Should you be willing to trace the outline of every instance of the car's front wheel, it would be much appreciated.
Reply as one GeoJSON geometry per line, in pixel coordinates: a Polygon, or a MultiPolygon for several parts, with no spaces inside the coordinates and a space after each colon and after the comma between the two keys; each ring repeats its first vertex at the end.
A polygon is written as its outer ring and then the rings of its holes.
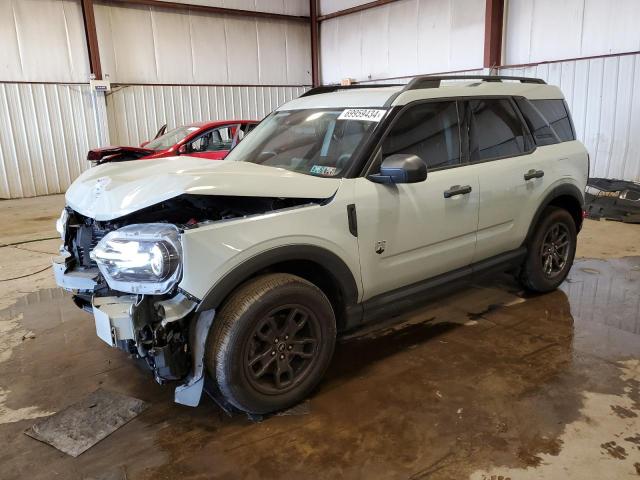
{"type": "Polygon", "coordinates": [[[336,321],[331,304],[322,291],[310,282],[290,274],[275,273],[261,276],[250,280],[237,289],[225,303],[216,317],[207,341],[206,363],[209,374],[215,379],[222,395],[236,408],[255,414],[263,414],[287,408],[299,402],[307,396],[320,380],[332,358],[336,337],[336,321]]]}
{"type": "Polygon", "coordinates": [[[527,289],[542,293],[551,291],[558,287],[565,279],[573,263],[576,249],[577,237],[576,225],[570,213],[564,209],[553,207],[547,207],[543,212],[540,220],[532,237],[528,243],[527,257],[521,271],[520,280],[527,289]]]}

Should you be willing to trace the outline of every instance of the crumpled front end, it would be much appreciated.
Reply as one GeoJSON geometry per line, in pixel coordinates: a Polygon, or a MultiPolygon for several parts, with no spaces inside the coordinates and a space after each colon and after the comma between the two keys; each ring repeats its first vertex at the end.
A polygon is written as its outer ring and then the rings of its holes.
{"type": "MultiPolygon", "coordinates": [[[[93,315],[97,334],[104,342],[133,356],[145,359],[158,382],[177,381],[184,383],[176,389],[176,402],[197,406],[202,391],[204,368],[204,346],[215,312],[211,309],[196,312],[200,302],[183,285],[186,278],[198,276],[195,272],[185,272],[182,245],[187,234],[217,222],[229,225],[228,220],[246,220],[269,213],[316,205],[323,200],[298,198],[248,197],[182,195],[113,219],[99,220],[78,212],[68,205],[56,224],[63,241],[60,256],[54,259],[53,267],[57,284],[72,293],[75,304],[93,315]]],[[[201,262],[211,263],[212,252],[220,252],[224,247],[208,240],[209,255],[202,256],[201,262]]]]}
{"type": "MultiPolygon", "coordinates": [[[[185,385],[197,383],[202,378],[202,368],[198,379],[194,377],[193,341],[191,329],[195,328],[194,313],[197,303],[176,288],[179,272],[159,272],[161,280],[153,284],[136,278],[135,273],[141,270],[145,259],[139,248],[128,263],[118,265],[118,252],[111,250],[104,252],[102,258],[94,254],[102,248],[119,247],[128,255],[137,241],[115,233],[130,230],[132,226],[125,226],[117,222],[99,222],[81,215],[67,207],[58,222],[58,227],[64,242],[61,248],[61,255],[53,259],[53,269],[57,284],[73,294],[74,303],[94,316],[97,336],[110,346],[121,350],[137,358],[144,358],[158,383],[180,380],[184,381],[185,385]],[[118,268],[125,273],[119,277],[115,273],[118,268]],[[160,285],[155,291],[152,285],[160,285]]],[[[201,391],[201,386],[196,395],[192,393],[186,403],[197,405],[201,391]]],[[[176,259],[162,257],[168,253],[160,250],[159,258],[170,263],[176,259]]],[[[176,401],[180,402],[181,397],[176,394],[176,401]]],[[[158,241],[154,245],[163,245],[158,241]]]]}

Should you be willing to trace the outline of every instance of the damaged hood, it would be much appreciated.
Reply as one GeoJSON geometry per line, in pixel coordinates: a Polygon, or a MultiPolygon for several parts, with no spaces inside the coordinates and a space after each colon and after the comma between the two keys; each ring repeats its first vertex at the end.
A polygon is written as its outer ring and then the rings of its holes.
{"type": "Polygon", "coordinates": [[[331,197],[338,189],[340,179],[322,178],[293,172],[283,169],[244,162],[226,161],[213,162],[208,160],[184,156],[152,160],[110,163],[90,168],[74,181],[67,191],[65,198],[68,205],[80,214],[101,221],[111,220],[175,197],[185,194],[203,195],[322,199],[331,197]]]}

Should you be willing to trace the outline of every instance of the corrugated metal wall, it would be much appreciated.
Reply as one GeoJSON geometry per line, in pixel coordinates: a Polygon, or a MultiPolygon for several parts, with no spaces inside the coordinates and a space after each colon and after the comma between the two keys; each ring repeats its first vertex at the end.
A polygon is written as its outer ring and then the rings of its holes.
{"type": "MultiPolygon", "coordinates": [[[[438,72],[478,68],[483,65],[484,19],[485,0],[403,0],[360,12],[328,20],[321,23],[321,67],[323,83],[337,83],[344,78],[353,78],[360,81],[421,74],[427,72],[438,72]]],[[[324,0],[320,6],[324,13],[335,10],[340,2],[328,2],[324,0]]],[[[359,2],[350,1],[345,3],[345,8],[359,2]]]]}
{"type": "Polygon", "coordinates": [[[261,119],[278,106],[285,102],[297,97],[309,88],[301,86],[272,86],[250,87],[226,86],[154,86],[129,85],[116,87],[106,97],[111,144],[137,145],[153,137],[160,126],[167,122],[169,128],[197,121],[223,119],[261,119]]]}
{"type": "Polygon", "coordinates": [[[541,78],[551,84],[558,85],[563,91],[571,110],[578,138],[583,142],[589,151],[591,159],[591,176],[616,178],[635,181],[640,181],[640,137],[637,133],[640,129],[640,54],[629,55],[542,64],[525,67],[500,69],[500,74],[532,76],[541,78]]]}
{"type": "Polygon", "coordinates": [[[0,0],[0,80],[6,81],[53,82],[87,82],[89,77],[89,64],[81,8],[78,0],[0,0]]]}
{"type": "Polygon", "coordinates": [[[160,0],[170,2],[220,7],[236,9],[283,14],[299,16],[309,16],[309,2],[306,0],[160,0]]]}
{"type": "Polygon", "coordinates": [[[310,28],[307,22],[288,20],[242,17],[186,10],[177,10],[140,5],[136,6],[107,3],[95,5],[96,27],[99,41],[102,70],[115,83],[148,84],[244,84],[303,85],[311,83],[310,40],[310,28]]]}
{"type": "Polygon", "coordinates": [[[324,15],[332,13],[368,3],[372,0],[320,0],[319,5],[319,10],[321,15],[324,15]]]}
{"type": "Polygon", "coordinates": [[[597,0],[506,0],[505,63],[512,65],[634,51],[640,50],[640,36],[638,32],[638,23],[640,19],[640,0],[617,0],[613,1],[597,0]]]}
{"type": "Polygon", "coordinates": [[[0,83],[0,198],[15,198],[58,193],[64,192],[73,180],[89,166],[86,157],[87,150],[105,142],[107,132],[105,126],[106,113],[103,99],[98,97],[95,111],[88,85],[32,84],[0,83]]]}

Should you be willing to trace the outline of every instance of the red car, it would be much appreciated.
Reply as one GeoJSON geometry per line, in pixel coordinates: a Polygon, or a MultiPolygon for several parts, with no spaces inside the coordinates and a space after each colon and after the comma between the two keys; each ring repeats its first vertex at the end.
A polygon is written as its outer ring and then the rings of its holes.
{"type": "Polygon", "coordinates": [[[144,143],[139,147],[122,146],[97,148],[88,152],[87,159],[98,164],[116,161],[123,161],[141,159],[152,159],[180,155],[186,155],[215,160],[222,160],[234,146],[257,125],[258,121],[248,120],[227,120],[229,121],[200,122],[182,126],[166,132],[166,124],[160,129],[153,140],[144,143]]]}

